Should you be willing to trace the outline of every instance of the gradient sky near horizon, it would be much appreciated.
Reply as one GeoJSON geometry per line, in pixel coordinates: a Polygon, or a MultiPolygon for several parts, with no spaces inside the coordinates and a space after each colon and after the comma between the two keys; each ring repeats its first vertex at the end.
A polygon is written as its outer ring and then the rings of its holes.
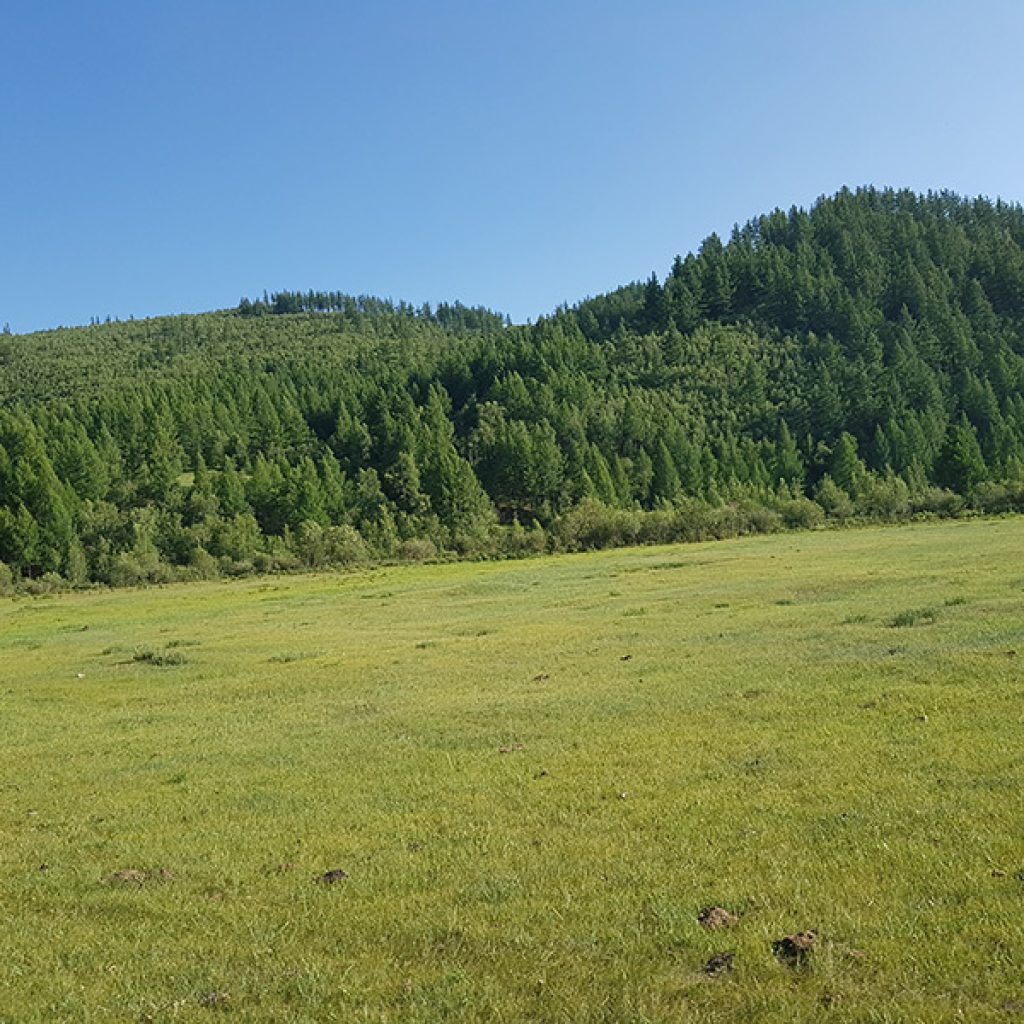
{"type": "Polygon", "coordinates": [[[0,5],[0,232],[0,322],[19,332],[90,321],[222,308],[267,289],[322,289],[422,301],[456,300],[489,306],[521,321],[668,268],[674,255],[696,249],[704,237],[776,207],[805,206],[845,185],[875,184],[1024,200],[1023,65],[1024,5],[1017,0],[804,0],[610,3],[599,0],[397,0],[358,4],[320,0],[4,0],[0,5]]]}

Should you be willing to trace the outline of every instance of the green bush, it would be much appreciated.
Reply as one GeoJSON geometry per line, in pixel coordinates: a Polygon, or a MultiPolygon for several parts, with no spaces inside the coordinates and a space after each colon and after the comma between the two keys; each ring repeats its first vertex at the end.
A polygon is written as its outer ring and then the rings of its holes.
{"type": "Polygon", "coordinates": [[[326,528],[323,532],[323,549],[328,564],[336,566],[345,566],[358,564],[366,561],[368,557],[366,545],[362,537],[356,529],[348,525],[339,525],[326,528]]]}
{"type": "Polygon", "coordinates": [[[768,534],[778,532],[783,529],[784,524],[782,515],[774,509],[751,503],[746,502],[736,508],[740,528],[737,533],[749,533],[768,534]]]}
{"type": "Polygon", "coordinates": [[[555,525],[555,534],[560,548],[571,551],[599,549],[627,544],[636,537],[629,521],[630,513],[607,506],[595,498],[587,498],[558,519],[555,525]]]}
{"type": "Polygon", "coordinates": [[[964,510],[966,503],[963,497],[948,489],[937,487],[928,487],[920,493],[915,495],[910,502],[911,512],[929,514],[945,517],[952,517],[958,515],[964,510]]]}
{"type": "Polygon", "coordinates": [[[107,582],[116,587],[123,586],[136,586],[172,582],[176,576],[174,569],[162,561],[153,553],[125,552],[113,558],[107,582]]]}
{"type": "Polygon", "coordinates": [[[498,554],[508,558],[520,558],[544,553],[547,549],[548,539],[543,527],[536,521],[528,530],[516,520],[510,527],[502,528],[499,534],[498,545],[498,554]]]}
{"type": "Polygon", "coordinates": [[[1024,481],[1012,481],[999,484],[988,482],[982,483],[977,486],[973,494],[973,505],[981,511],[990,514],[1001,514],[1009,512],[1024,512],[1024,481]]]}
{"type": "Polygon", "coordinates": [[[908,485],[903,479],[890,472],[883,478],[871,472],[862,481],[856,507],[860,513],[867,516],[892,521],[906,517],[910,511],[910,497],[908,485]]]}
{"type": "Polygon", "coordinates": [[[192,552],[190,558],[190,566],[196,579],[214,579],[220,575],[221,569],[219,561],[203,548],[199,547],[192,552]]]}
{"type": "Polygon", "coordinates": [[[815,500],[829,518],[843,521],[852,517],[855,512],[854,504],[849,494],[833,480],[831,476],[826,474],[819,483],[815,491],[815,500]]]}
{"type": "Polygon", "coordinates": [[[825,517],[824,511],[820,505],[808,498],[797,498],[781,503],[778,510],[785,527],[789,529],[810,529],[821,525],[825,517]]]}
{"type": "Polygon", "coordinates": [[[414,538],[400,542],[397,551],[397,556],[401,561],[412,562],[425,562],[435,560],[438,556],[438,550],[434,542],[426,538],[414,538]]]}

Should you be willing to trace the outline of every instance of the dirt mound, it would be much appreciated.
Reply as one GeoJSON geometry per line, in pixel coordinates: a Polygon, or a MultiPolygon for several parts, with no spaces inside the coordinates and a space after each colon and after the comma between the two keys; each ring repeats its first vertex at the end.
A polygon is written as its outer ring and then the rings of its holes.
{"type": "Polygon", "coordinates": [[[719,906],[709,906],[702,909],[698,915],[698,921],[705,929],[712,930],[728,929],[738,923],[739,917],[719,906]]]}

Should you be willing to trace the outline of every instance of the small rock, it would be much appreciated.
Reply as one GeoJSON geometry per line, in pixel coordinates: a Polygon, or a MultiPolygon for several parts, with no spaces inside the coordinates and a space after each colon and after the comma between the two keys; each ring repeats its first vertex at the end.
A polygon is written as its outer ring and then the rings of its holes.
{"type": "Polygon", "coordinates": [[[709,977],[716,977],[732,969],[735,957],[735,953],[731,951],[727,951],[715,955],[710,958],[704,966],[703,973],[709,977]]]}
{"type": "Polygon", "coordinates": [[[778,959],[789,966],[795,967],[805,964],[810,953],[817,943],[817,936],[815,932],[809,930],[783,937],[772,944],[772,951],[778,959]]]}
{"type": "Polygon", "coordinates": [[[716,930],[729,928],[738,923],[739,918],[720,906],[709,906],[702,909],[698,915],[698,921],[705,929],[716,930]]]}
{"type": "Polygon", "coordinates": [[[326,885],[332,885],[349,877],[348,873],[342,869],[333,869],[326,872],[318,878],[318,883],[326,885]]]}

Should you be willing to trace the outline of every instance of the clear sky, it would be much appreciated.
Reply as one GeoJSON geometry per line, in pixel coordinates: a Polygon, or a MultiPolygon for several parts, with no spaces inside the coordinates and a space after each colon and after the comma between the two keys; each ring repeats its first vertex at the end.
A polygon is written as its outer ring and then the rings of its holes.
{"type": "Polygon", "coordinates": [[[637,0],[375,0],[0,0],[0,320],[17,332],[90,320],[222,308],[267,289],[328,289],[421,301],[454,300],[490,306],[522,321],[668,267],[708,235],[778,206],[805,205],[847,183],[905,186],[1024,200],[1024,4],[1018,0],[637,0]]]}

